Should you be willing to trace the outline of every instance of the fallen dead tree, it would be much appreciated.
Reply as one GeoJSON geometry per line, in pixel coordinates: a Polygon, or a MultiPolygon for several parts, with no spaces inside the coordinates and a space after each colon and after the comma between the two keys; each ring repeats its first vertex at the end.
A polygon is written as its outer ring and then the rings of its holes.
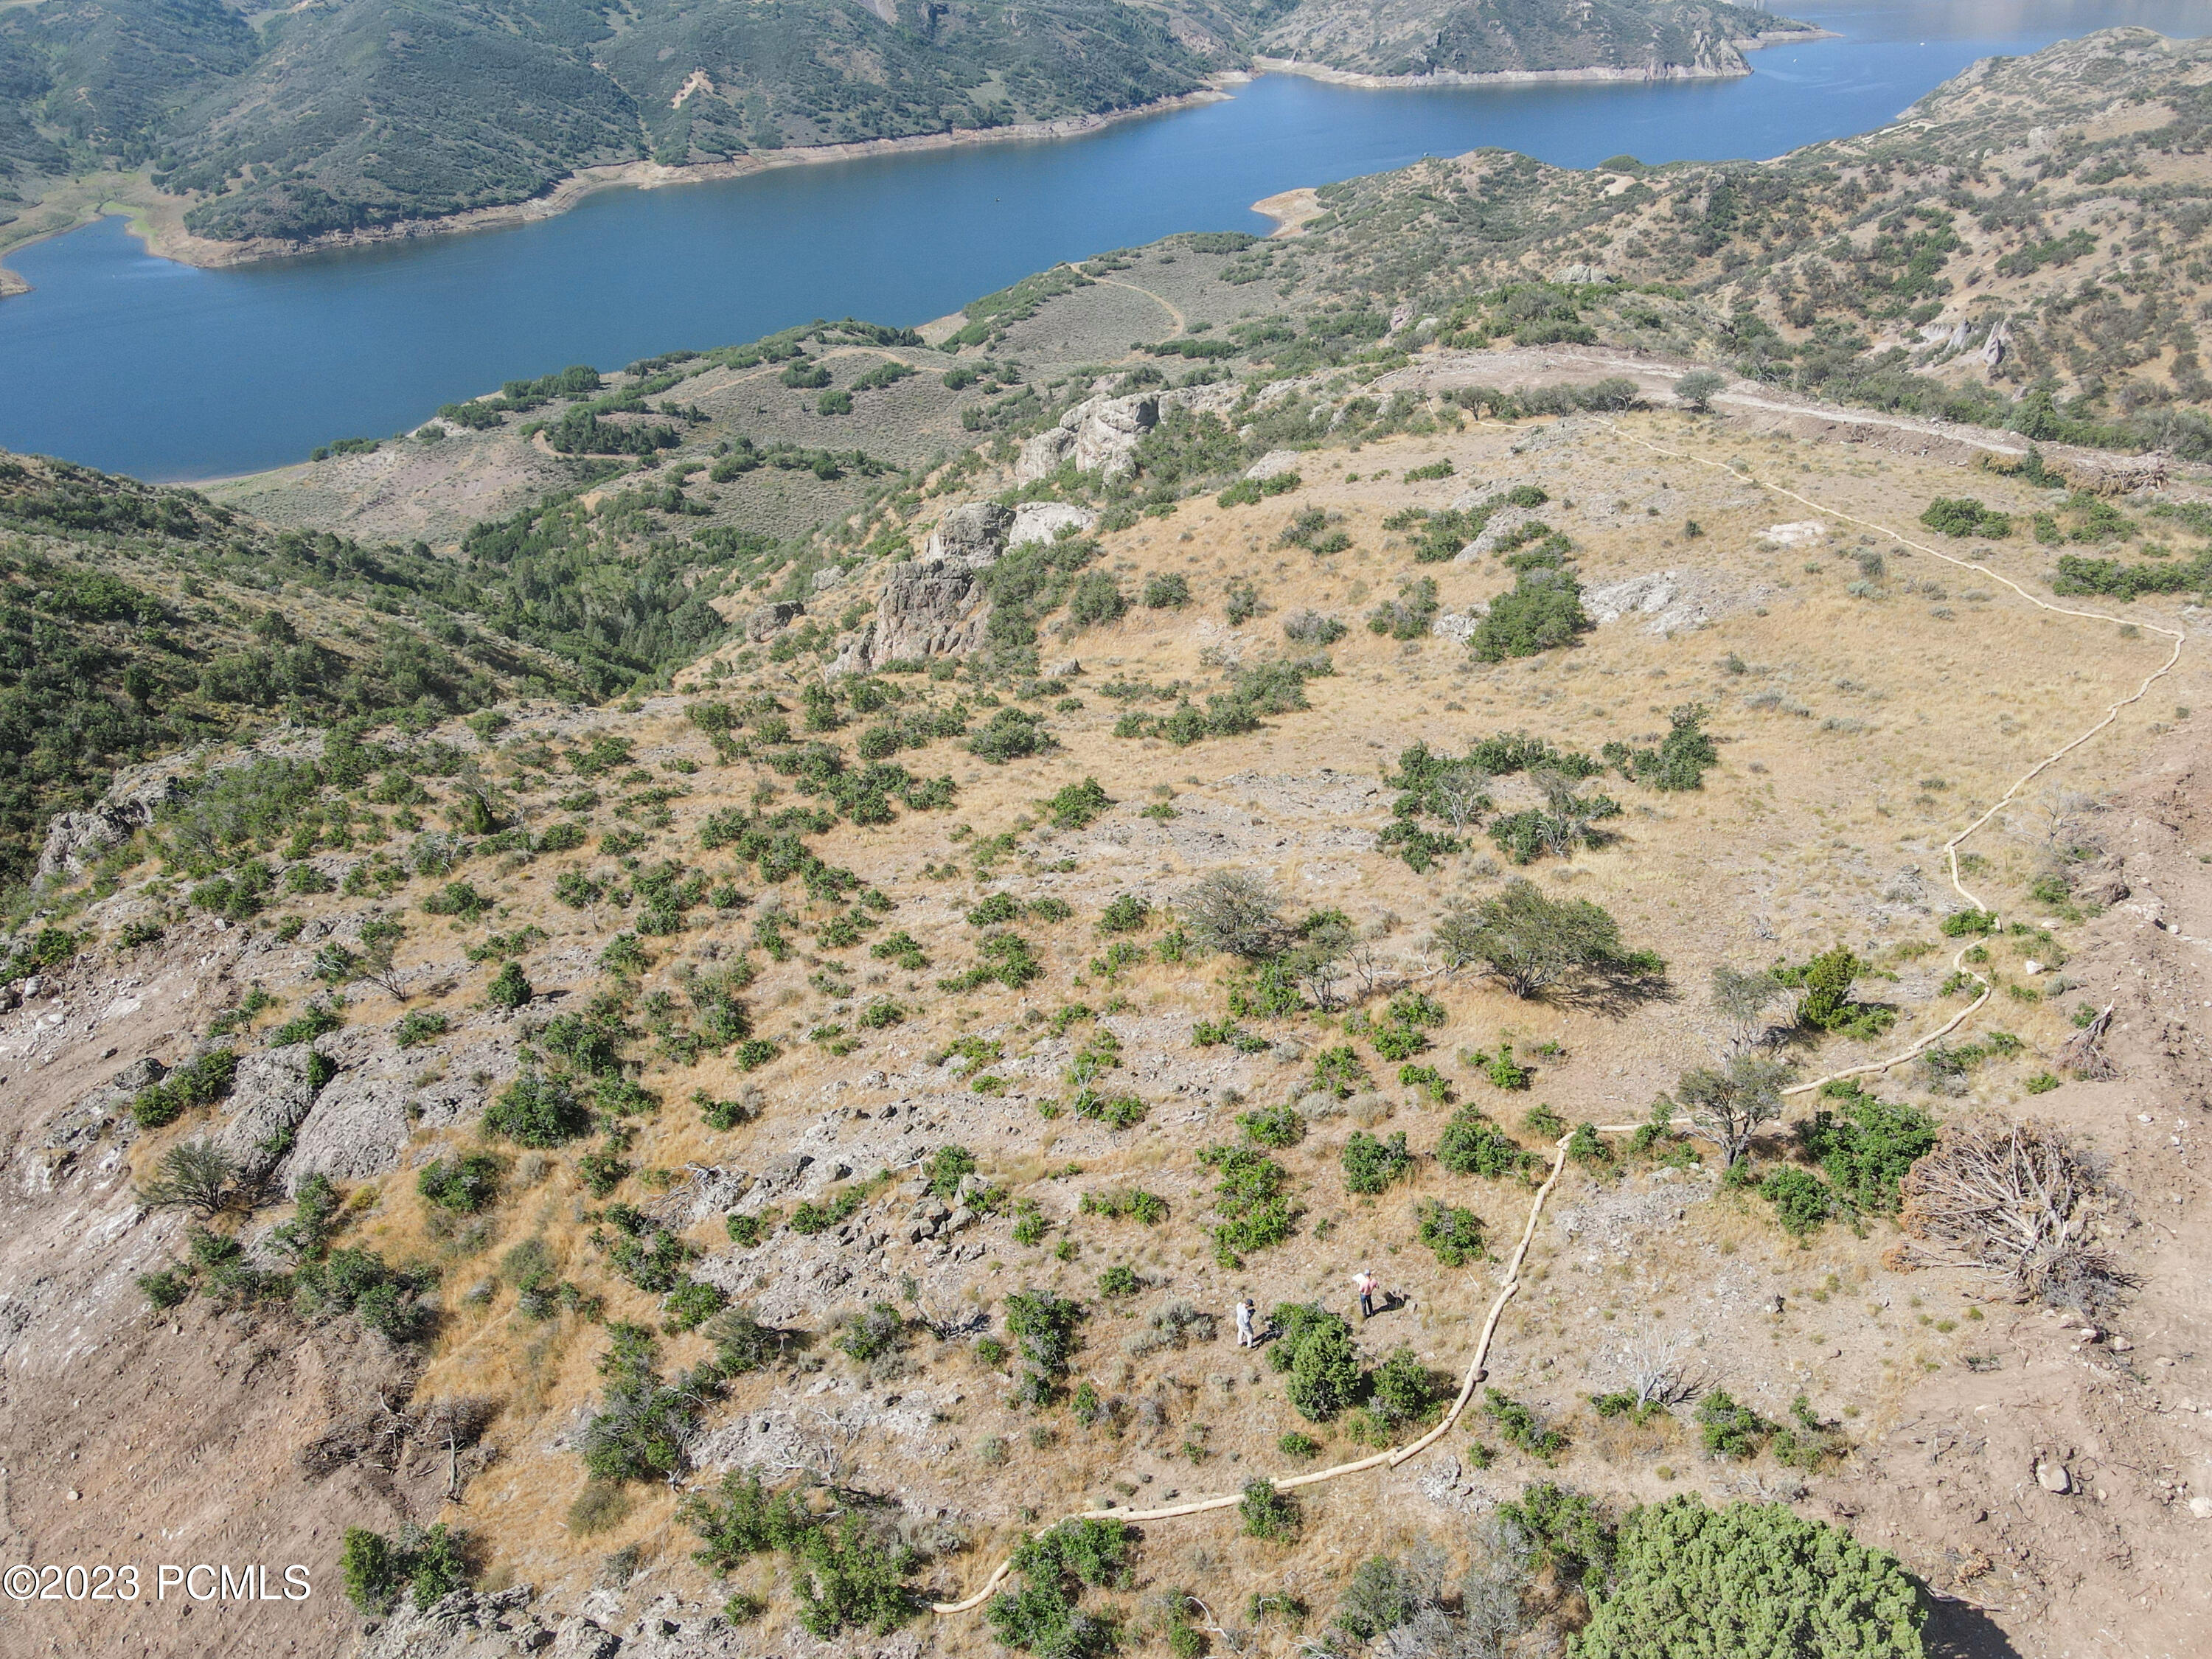
{"type": "Polygon", "coordinates": [[[2130,1281],[2094,1237],[2097,1219],[2114,1207],[2120,1196],[2105,1184],[2100,1161],[2051,1124],[2032,1120],[2015,1123],[1985,1117],[1946,1127],[1934,1149],[1914,1164],[1902,1182],[1900,1266],[1966,1267],[2002,1280],[2014,1297],[2093,1311],[2130,1281]]]}
{"type": "Polygon", "coordinates": [[[2086,1025],[2067,1039],[2058,1050],[2057,1063],[2083,1079],[2098,1081],[2109,1080],[2118,1076],[2118,1069],[2104,1049],[2103,1042],[2113,1015],[2114,1005],[2108,1005],[2086,1025]]]}

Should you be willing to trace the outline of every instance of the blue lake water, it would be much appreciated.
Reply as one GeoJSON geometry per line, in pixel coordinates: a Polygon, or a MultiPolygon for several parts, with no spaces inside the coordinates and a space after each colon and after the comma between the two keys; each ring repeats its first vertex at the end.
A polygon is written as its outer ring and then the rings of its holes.
{"type": "Polygon", "coordinates": [[[529,225],[210,271],[152,258],[113,217],[9,256],[34,291],[0,302],[0,448],[44,453],[161,481],[219,477],[295,461],[321,441],[405,429],[447,402],[576,362],[610,367],[672,349],[726,344],[821,316],[916,325],[1042,267],[1184,229],[1267,228],[1249,204],[1268,195],[1494,144],[1573,167],[1629,152],[1648,161],[1764,156],[1878,125],[1978,57],[2027,52],[2096,27],[2131,22],[2189,37],[2212,33],[2212,0],[1829,0],[1816,8],[1779,6],[1844,38],[1758,51],[1753,76],[1727,82],[1370,91],[1264,76],[1220,103],[1119,123],[1079,139],[989,145],[784,168],[733,181],[596,194],[567,214],[529,225]]]}

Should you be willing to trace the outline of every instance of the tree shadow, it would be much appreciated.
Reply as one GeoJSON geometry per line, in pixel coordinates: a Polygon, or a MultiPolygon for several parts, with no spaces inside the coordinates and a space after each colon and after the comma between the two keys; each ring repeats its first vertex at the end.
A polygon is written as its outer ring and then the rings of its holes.
{"type": "Polygon", "coordinates": [[[1547,998],[1559,1006],[1587,1011],[1612,1018],[1621,1018],[1650,1004],[1670,1004],[1680,1000],[1664,967],[1631,960],[1591,967],[1581,979],[1552,987],[1547,998]]]}
{"type": "Polygon", "coordinates": [[[1928,1659],[2020,1659],[2008,1635],[1986,1612],[1968,1603],[1929,1594],[1930,1615],[1922,1634],[1928,1659]]]}

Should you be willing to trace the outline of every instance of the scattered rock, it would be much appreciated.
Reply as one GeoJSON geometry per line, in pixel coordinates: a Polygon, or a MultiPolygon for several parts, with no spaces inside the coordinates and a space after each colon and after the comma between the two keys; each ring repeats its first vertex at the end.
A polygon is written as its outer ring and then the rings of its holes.
{"type": "Polygon", "coordinates": [[[2057,1494],[2067,1494],[2074,1489],[2070,1474],[2062,1463],[2041,1459],[2036,1463],[2034,1474],[2038,1485],[2046,1491],[2057,1494]]]}
{"type": "Polygon", "coordinates": [[[1431,635],[1463,644],[1471,637],[1486,615],[1487,605],[1478,605],[1466,611],[1441,612],[1431,623],[1431,635]]]}
{"type": "Polygon", "coordinates": [[[1762,586],[1739,586],[1715,573],[1690,570],[1664,570],[1632,577],[1584,592],[1584,610],[1601,626],[1628,618],[1643,619],[1644,633],[1658,636],[1703,628],[1729,615],[1755,607],[1769,597],[1770,590],[1762,586]]]}

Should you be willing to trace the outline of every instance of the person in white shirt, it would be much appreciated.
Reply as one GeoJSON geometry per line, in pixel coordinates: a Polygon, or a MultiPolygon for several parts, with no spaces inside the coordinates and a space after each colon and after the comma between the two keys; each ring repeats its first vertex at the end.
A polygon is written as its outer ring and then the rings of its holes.
{"type": "Polygon", "coordinates": [[[1256,1346],[1255,1328],[1255,1304],[1247,1297],[1239,1300],[1234,1310],[1238,1346],[1241,1349],[1256,1346]]]}
{"type": "Polygon", "coordinates": [[[1371,1272],[1363,1268],[1355,1277],[1353,1283],[1363,1322],[1372,1317],[1374,1313],[1374,1297],[1377,1285],[1377,1280],[1371,1272]]]}

